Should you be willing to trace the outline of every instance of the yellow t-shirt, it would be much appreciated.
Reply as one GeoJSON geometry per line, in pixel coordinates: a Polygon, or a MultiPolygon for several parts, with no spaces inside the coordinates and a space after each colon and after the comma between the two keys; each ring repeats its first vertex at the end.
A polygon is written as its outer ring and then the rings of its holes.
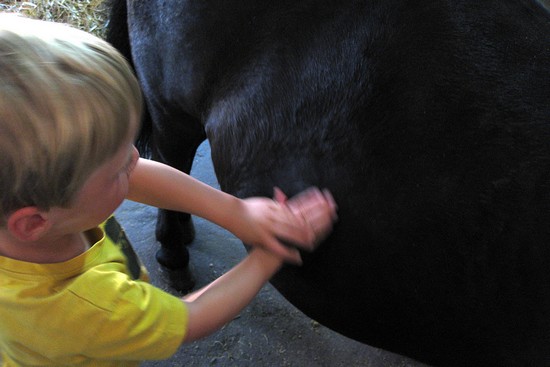
{"type": "Polygon", "coordinates": [[[180,345],[187,329],[188,312],[182,300],[147,283],[147,274],[139,262],[118,223],[111,217],[106,223],[89,234],[100,239],[85,253],[66,262],[51,264],[38,264],[19,261],[0,256],[0,347],[4,366],[137,366],[140,360],[163,359],[172,355],[180,345]]]}

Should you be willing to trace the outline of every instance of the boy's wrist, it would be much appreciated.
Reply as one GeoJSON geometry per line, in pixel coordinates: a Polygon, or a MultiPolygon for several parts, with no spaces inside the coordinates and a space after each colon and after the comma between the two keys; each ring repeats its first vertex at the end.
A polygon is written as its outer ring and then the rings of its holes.
{"type": "Polygon", "coordinates": [[[266,274],[270,277],[279,270],[283,263],[283,259],[269,251],[260,247],[256,247],[251,250],[250,257],[254,258],[254,259],[266,274]]]}

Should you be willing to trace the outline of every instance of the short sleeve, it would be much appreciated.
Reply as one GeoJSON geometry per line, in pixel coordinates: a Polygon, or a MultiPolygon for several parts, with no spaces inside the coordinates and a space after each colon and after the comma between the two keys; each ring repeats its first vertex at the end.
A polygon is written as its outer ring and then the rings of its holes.
{"type": "Polygon", "coordinates": [[[182,300],[159,289],[143,281],[135,281],[121,274],[117,282],[116,275],[105,278],[110,283],[106,288],[105,284],[98,288],[110,294],[102,296],[102,300],[113,299],[113,303],[100,305],[106,313],[107,319],[102,322],[83,353],[91,358],[117,360],[146,360],[165,359],[174,354],[183,341],[188,326],[188,308],[182,300]]]}

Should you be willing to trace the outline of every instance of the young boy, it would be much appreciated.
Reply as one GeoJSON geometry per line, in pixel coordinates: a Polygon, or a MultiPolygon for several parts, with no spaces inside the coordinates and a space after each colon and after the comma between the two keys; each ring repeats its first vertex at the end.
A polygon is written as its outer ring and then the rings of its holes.
{"type": "Polygon", "coordinates": [[[300,263],[299,253],[282,245],[280,238],[310,250],[330,232],[335,216],[335,205],[329,193],[312,189],[288,201],[278,191],[275,201],[264,198],[238,199],[199,182],[187,175],[160,163],[140,159],[132,143],[138,129],[141,101],[138,84],[124,59],[108,44],[90,35],[67,26],[0,14],[0,346],[4,366],[132,366],[145,359],[164,359],[174,353],[182,342],[189,342],[213,332],[240,312],[279,268],[283,259],[300,263]],[[125,198],[160,207],[199,215],[226,228],[254,248],[241,263],[207,287],[183,299],[168,294],[148,284],[142,271],[129,268],[129,261],[120,247],[125,242],[105,229],[112,226],[111,214],[125,198]]]}

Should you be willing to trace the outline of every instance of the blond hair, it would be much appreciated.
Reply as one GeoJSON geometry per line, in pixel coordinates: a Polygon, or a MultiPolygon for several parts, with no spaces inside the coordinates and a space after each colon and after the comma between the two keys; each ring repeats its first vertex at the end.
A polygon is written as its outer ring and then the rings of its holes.
{"type": "Polygon", "coordinates": [[[108,43],[94,36],[66,25],[29,19],[14,15],[0,14],[0,193],[1,203],[0,224],[5,224],[6,217],[13,211],[26,206],[36,206],[45,211],[54,206],[63,207],[68,206],[93,171],[115,154],[131,131],[137,130],[141,109],[142,99],[137,81],[125,59],[108,43]]]}

